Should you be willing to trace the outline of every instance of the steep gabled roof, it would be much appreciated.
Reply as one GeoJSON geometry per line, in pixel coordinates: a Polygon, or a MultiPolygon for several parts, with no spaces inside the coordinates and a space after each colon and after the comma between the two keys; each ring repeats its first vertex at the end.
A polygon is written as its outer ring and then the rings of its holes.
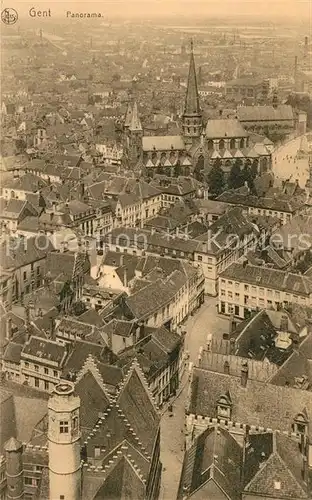
{"type": "Polygon", "coordinates": [[[250,445],[247,449],[245,468],[245,486],[244,491],[261,496],[273,498],[291,498],[302,499],[309,498],[307,486],[302,477],[303,457],[299,449],[298,444],[289,437],[279,433],[267,435],[250,436],[250,445]],[[249,480],[246,484],[246,479],[249,480]],[[261,448],[261,455],[259,452],[261,448]]]}
{"type": "Polygon", "coordinates": [[[99,414],[104,412],[110,403],[110,400],[103,383],[100,382],[99,377],[94,374],[89,368],[81,377],[75,385],[75,391],[77,395],[79,395],[81,401],[80,416],[81,424],[82,428],[92,429],[98,420],[99,418],[99,414]]]}
{"type": "MultiPolygon", "coordinates": [[[[220,428],[212,428],[210,427],[198,436],[185,454],[177,499],[182,499],[187,495],[188,499],[196,491],[204,487],[208,481],[214,481],[217,487],[223,491],[231,500],[235,500],[240,498],[240,488],[241,484],[240,475],[240,471],[242,464],[243,454],[240,446],[227,430],[220,428]]],[[[204,494],[201,498],[205,498],[204,494]]]]}
{"type": "MultiPolygon", "coordinates": [[[[112,500],[143,500],[146,498],[145,489],[145,485],[130,460],[124,455],[122,455],[115,461],[111,470],[108,476],[98,490],[96,494],[92,498],[92,500],[102,500],[104,497],[112,500]]],[[[85,495],[83,498],[86,499],[85,495]]]]}
{"type": "Polygon", "coordinates": [[[153,397],[150,393],[147,383],[138,362],[135,359],[121,387],[116,399],[116,404],[118,404],[121,411],[126,415],[127,419],[144,446],[151,455],[159,426],[160,420],[153,397]]]}

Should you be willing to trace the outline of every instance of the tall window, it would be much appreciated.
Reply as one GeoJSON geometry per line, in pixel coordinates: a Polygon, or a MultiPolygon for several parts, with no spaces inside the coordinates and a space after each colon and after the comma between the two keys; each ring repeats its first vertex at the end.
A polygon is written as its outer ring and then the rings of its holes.
{"type": "Polygon", "coordinates": [[[69,425],[68,421],[60,421],[60,433],[63,434],[67,434],[69,431],[69,425]]]}
{"type": "Polygon", "coordinates": [[[73,430],[77,430],[78,426],[78,417],[76,416],[74,417],[73,418],[73,430]]]}

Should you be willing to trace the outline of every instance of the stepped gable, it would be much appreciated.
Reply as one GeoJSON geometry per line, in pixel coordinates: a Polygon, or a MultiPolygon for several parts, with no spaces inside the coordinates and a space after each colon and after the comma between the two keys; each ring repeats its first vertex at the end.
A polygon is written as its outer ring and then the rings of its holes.
{"type": "Polygon", "coordinates": [[[138,472],[129,459],[126,456],[122,455],[116,458],[111,465],[109,472],[103,481],[103,476],[99,476],[93,475],[93,477],[88,474],[87,479],[84,483],[82,493],[83,500],[101,500],[105,498],[113,499],[142,500],[146,499],[145,490],[145,485],[138,472]]]}
{"type": "Polygon", "coordinates": [[[110,399],[107,393],[103,382],[96,371],[89,368],[80,376],[77,383],[76,381],[75,390],[78,396],[79,395],[81,402],[80,416],[82,429],[92,429],[98,420],[99,414],[104,412],[110,404],[110,399]]]}
{"type": "Polygon", "coordinates": [[[144,446],[151,455],[152,453],[155,440],[159,429],[160,419],[154,399],[151,394],[147,383],[143,373],[136,359],[135,358],[122,384],[119,392],[116,398],[116,404],[118,404],[121,411],[126,415],[127,419],[144,446]]]}
{"type": "Polygon", "coordinates": [[[101,445],[101,449],[98,458],[98,462],[102,468],[108,468],[116,454],[126,453],[135,463],[137,468],[143,471],[145,479],[148,474],[150,463],[150,458],[149,454],[134,431],[123,412],[113,403],[100,416],[96,424],[86,438],[85,445],[86,445],[87,457],[94,457],[94,448],[101,445]]]}

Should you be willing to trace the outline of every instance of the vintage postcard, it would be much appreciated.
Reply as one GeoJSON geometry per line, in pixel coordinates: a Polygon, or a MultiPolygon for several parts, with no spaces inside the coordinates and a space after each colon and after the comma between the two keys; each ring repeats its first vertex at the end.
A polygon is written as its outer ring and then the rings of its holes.
{"type": "Polygon", "coordinates": [[[0,500],[309,500],[312,496],[312,0],[177,0],[27,1],[1,0],[0,299],[0,500]]]}

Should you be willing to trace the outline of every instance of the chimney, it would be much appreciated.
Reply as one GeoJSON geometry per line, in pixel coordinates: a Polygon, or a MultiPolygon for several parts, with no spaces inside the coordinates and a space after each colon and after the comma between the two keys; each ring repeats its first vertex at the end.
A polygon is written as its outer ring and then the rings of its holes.
{"type": "Polygon", "coordinates": [[[140,323],[139,326],[139,339],[140,339],[144,338],[145,332],[145,327],[144,323],[140,323]]]}
{"type": "Polygon", "coordinates": [[[228,375],[230,374],[230,368],[229,361],[227,360],[225,360],[224,365],[224,373],[228,375]]]}
{"type": "Polygon", "coordinates": [[[128,285],[127,270],[127,269],[125,266],[124,271],[123,277],[124,287],[126,287],[127,289],[128,285]]]}
{"type": "Polygon", "coordinates": [[[235,331],[236,327],[236,323],[234,319],[234,314],[232,313],[230,317],[229,324],[229,335],[230,335],[235,331]]]}
{"type": "Polygon", "coordinates": [[[242,364],[241,371],[241,386],[245,388],[247,386],[248,376],[248,365],[246,362],[242,364]]]}
{"type": "Polygon", "coordinates": [[[286,315],[282,315],[281,317],[280,324],[280,330],[283,332],[287,332],[289,331],[288,318],[286,315]]]}
{"type": "Polygon", "coordinates": [[[234,338],[231,338],[230,341],[230,354],[233,355],[235,354],[236,347],[236,343],[234,338]]]}
{"type": "Polygon", "coordinates": [[[308,468],[308,461],[306,456],[304,454],[303,458],[302,471],[302,478],[305,483],[308,483],[308,477],[309,473],[308,468]]]}
{"type": "Polygon", "coordinates": [[[50,318],[50,336],[51,340],[55,340],[55,320],[54,318],[50,318]]]}
{"type": "Polygon", "coordinates": [[[9,340],[11,339],[12,335],[12,318],[8,315],[6,319],[6,339],[9,340]]]}

